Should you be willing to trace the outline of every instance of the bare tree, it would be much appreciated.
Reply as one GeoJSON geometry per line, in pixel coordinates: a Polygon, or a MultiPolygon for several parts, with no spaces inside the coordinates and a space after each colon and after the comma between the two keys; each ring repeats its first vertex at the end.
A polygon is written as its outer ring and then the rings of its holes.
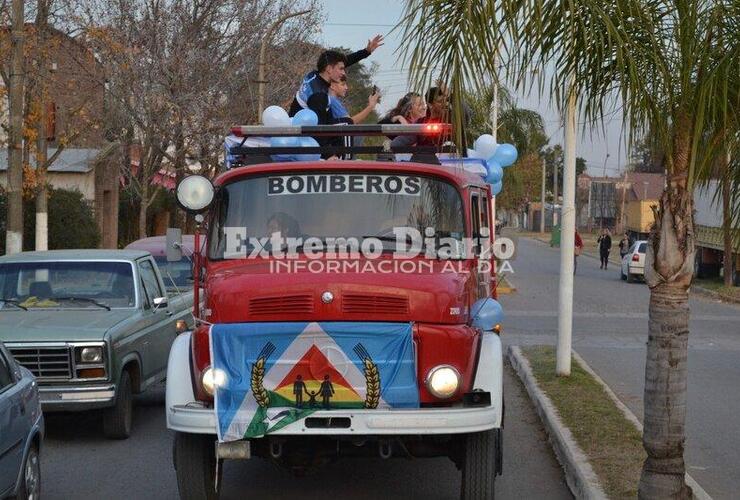
{"type": "MultiPolygon", "coordinates": [[[[109,139],[118,140],[125,145],[129,141],[139,158],[139,165],[134,169],[125,164],[122,172],[131,191],[140,203],[138,221],[139,237],[147,236],[147,212],[163,190],[160,180],[163,174],[181,176],[190,171],[216,172],[222,153],[223,137],[233,123],[252,121],[259,114],[255,109],[256,96],[252,96],[260,41],[271,24],[290,10],[298,8],[294,2],[271,0],[132,0],[113,4],[100,0],[77,0],[69,5],[69,17],[106,67],[108,114],[106,118],[109,139]]],[[[288,101],[303,74],[314,64],[315,56],[294,65],[293,56],[303,52],[318,21],[319,11],[312,0],[300,6],[311,13],[285,25],[274,37],[268,52],[272,55],[276,45],[282,45],[289,72],[282,60],[276,69],[268,68],[268,79],[275,70],[282,72],[279,83],[269,87],[266,96],[270,103],[288,101]]]]}

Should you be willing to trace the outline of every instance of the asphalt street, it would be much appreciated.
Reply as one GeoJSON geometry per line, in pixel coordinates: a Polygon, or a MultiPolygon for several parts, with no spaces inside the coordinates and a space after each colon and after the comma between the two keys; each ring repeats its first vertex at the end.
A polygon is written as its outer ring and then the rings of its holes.
{"type": "MultiPolygon", "coordinates": [[[[164,411],[164,386],[159,386],[136,398],[133,436],[124,442],[104,439],[98,413],[47,414],[47,435],[42,454],[43,498],[50,500],[63,499],[177,499],[177,488],[172,461],[172,433],[166,429],[164,411]]],[[[259,460],[227,462],[224,466],[222,499],[323,499],[456,499],[459,495],[460,474],[449,459],[378,459],[342,460],[304,477],[296,477],[268,462],[259,460]]],[[[572,498],[537,416],[516,376],[507,366],[504,379],[506,408],[504,443],[504,473],[496,482],[497,498],[558,499],[572,498]]]]}
{"type": "MultiPolygon", "coordinates": [[[[714,499],[735,498],[740,490],[740,433],[737,429],[740,404],[740,306],[722,303],[693,294],[690,300],[691,316],[688,364],[689,368],[686,456],[688,471],[714,499]]],[[[618,266],[600,271],[598,259],[583,255],[579,259],[574,294],[573,346],[629,407],[642,420],[649,291],[644,283],[629,284],[620,280],[618,266]]],[[[511,279],[518,293],[504,296],[502,301],[506,315],[504,338],[507,344],[555,344],[558,326],[559,250],[533,239],[519,239],[511,279]]]]}

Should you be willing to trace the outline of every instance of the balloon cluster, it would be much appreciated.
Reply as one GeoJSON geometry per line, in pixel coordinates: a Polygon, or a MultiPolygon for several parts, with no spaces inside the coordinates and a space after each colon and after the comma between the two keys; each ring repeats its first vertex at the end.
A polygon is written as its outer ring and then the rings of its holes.
{"type": "Polygon", "coordinates": [[[468,157],[484,160],[486,168],[485,181],[491,185],[492,194],[496,195],[501,192],[503,185],[503,180],[504,168],[511,166],[517,159],[518,155],[516,147],[510,144],[497,144],[492,135],[488,134],[482,134],[474,143],[474,149],[468,149],[468,157]]]}
{"type": "MultiPolygon", "coordinates": [[[[303,109],[291,118],[283,108],[279,106],[272,105],[266,108],[262,114],[262,122],[265,126],[272,127],[303,126],[314,126],[318,124],[318,117],[315,112],[309,109],[303,109]]],[[[280,136],[270,138],[270,147],[319,147],[318,141],[311,137],[302,137],[280,136]]],[[[273,160],[280,161],[316,161],[320,159],[321,155],[317,153],[309,154],[290,154],[272,155],[273,160]]]]}

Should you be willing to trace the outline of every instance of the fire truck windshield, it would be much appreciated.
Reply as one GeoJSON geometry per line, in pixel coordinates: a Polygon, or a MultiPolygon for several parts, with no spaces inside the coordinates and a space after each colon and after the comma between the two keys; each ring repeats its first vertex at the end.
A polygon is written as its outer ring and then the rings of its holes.
{"type": "Polygon", "coordinates": [[[327,238],[362,238],[375,237],[382,241],[395,241],[395,228],[419,231],[422,237],[430,235],[428,228],[433,228],[435,237],[461,240],[464,236],[464,223],[462,199],[458,191],[452,184],[436,178],[410,174],[387,174],[355,172],[333,173],[281,174],[248,178],[225,185],[219,191],[215,200],[209,238],[209,258],[222,259],[227,248],[226,236],[230,228],[234,228],[245,243],[251,238],[265,238],[279,231],[284,238],[318,238],[325,242],[327,238]]]}

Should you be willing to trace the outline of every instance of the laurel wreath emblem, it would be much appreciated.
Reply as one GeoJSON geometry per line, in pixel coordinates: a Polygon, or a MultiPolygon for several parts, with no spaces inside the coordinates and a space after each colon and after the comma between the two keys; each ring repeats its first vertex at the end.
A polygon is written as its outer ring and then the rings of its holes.
{"type": "Polygon", "coordinates": [[[263,384],[265,373],[265,367],[267,359],[275,350],[275,346],[269,341],[263,348],[259,355],[256,362],[252,364],[251,377],[251,389],[254,397],[259,406],[265,408],[269,407],[270,401],[269,393],[268,393],[263,384]]]}
{"type": "Polygon", "coordinates": [[[380,400],[380,396],[381,388],[379,371],[377,366],[372,360],[369,354],[362,344],[358,343],[353,349],[363,362],[364,368],[364,372],[366,383],[366,396],[364,404],[364,408],[371,409],[377,408],[380,400]]]}
{"type": "Polygon", "coordinates": [[[260,358],[252,365],[251,378],[251,388],[255,399],[260,407],[267,408],[270,403],[270,398],[266,389],[264,388],[263,383],[265,371],[265,358],[260,358]]]}

